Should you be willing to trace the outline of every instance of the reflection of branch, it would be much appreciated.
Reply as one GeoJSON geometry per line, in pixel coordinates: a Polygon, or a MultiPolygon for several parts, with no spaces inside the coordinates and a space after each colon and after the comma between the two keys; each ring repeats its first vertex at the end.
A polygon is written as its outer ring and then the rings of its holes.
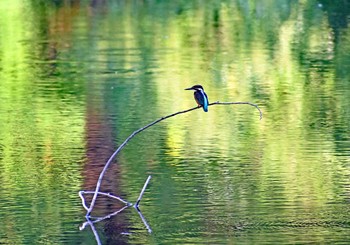
{"type": "MultiPolygon", "coordinates": [[[[98,245],[102,244],[98,233],[95,228],[94,224],[117,215],[127,208],[131,206],[129,205],[128,205],[108,215],[101,217],[94,219],[96,220],[91,220],[91,218],[90,217],[86,217],[86,219],[87,221],[82,224],[79,228],[80,230],[84,230],[87,226],[90,226],[92,230],[95,237],[96,241],[98,245]]],[[[138,207],[134,206],[138,213],[142,221],[146,228],[149,233],[152,233],[152,230],[142,213],[138,207]]],[[[108,194],[106,193],[98,193],[101,194],[108,194]]]]}
{"type": "Polygon", "coordinates": [[[149,233],[152,233],[152,230],[145,218],[142,214],[141,210],[137,207],[134,208],[137,210],[137,211],[140,217],[149,233]]]}
{"type": "Polygon", "coordinates": [[[118,214],[124,210],[125,209],[131,206],[125,206],[120,209],[108,215],[102,217],[98,217],[98,219],[96,216],[95,220],[92,221],[89,217],[86,217],[86,219],[87,221],[82,224],[79,228],[81,230],[85,229],[87,225],[91,225],[90,226],[94,224],[95,223],[97,223],[106,219],[108,219],[118,214]]]}
{"type": "Polygon", "coordinates": [[[79,230],[83,230],[87,224],[90,225],[91,228],[95,237],[95,239],[98,245],[101,245],[102,244],[97,231],[96,232],[95,226],[94,226],[92,221],[90,219],[86,219],[88,220],[82,225],[84,227],[79,230]]]}
{"type": "Polygon", "coordinates": [[[115,212],[103,217],[97,218],[97,219],[92,221],[89,217],[86,217],[86,219],[87,221],[82,224],[79,228],[81,230],[85,229],[88,224],[91,228],[95,237],[96,241],[98,245],[102,244],[100,239],[98,233],[95,228],[94,223],[97,223],[103,220],[108,219],[116,215],[121,212],[125,209],[129,207],[130,206],[124,206],[124,207],[120,209],[115,212]]]}
{"type": "MultiPolygon", "coordinates": [[[[139,129],[133,132],[117,149],[111,156],[106,163],[104,167],[99,176],[94,193],[94,195],[89,207],[88,209],[84,202],[82,203],[85,209],[87,210],[86,217],[90,216],[90,214],[93,210],[96,199],[99,193],[100,186],[105,173],[115,157],[126,145],[135,135],[160,122],[171,117],[173,117],[177,115],[186,113],[201,108],[199,107],[194,107],[189,109],[177,112],[158,119],[139,129]]],[[[218,102],[210,103],[209,106],[216,105],[227,105],[242,104],[246,104],[254,107],[259,110],[260,115],[260,119],[262,119],[262,113],[259,107],[255,104],[248,102],[222,102],[216,101],[218,102]]],[[[138,204],[140,202],[137,202],[137,206],[138,204]]]]}

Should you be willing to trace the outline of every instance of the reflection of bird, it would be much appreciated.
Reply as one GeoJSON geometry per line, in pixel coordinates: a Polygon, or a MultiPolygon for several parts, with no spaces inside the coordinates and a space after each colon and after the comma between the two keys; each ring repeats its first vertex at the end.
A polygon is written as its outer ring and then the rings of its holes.
{"type": "Polygon", "coordinates": [[[194,95],[194,97],[199,107],[202,106],[204,111],[207,112],[208,110],[208,105],[209,103],[208,98],[205,92],[204,91],[203,87],[200,85],[195,85],[190,88],[186,88],[185,90],[195,90],[194,95]]]}

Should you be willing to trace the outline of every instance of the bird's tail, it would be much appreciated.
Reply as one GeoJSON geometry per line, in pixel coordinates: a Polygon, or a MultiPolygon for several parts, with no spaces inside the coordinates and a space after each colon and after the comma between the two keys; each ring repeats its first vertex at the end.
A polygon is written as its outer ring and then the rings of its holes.
{"type": "Polygon", "coordinates": [[[203,105],[203,108],[204,112],[208,112],[208,105],[203,105]]]}

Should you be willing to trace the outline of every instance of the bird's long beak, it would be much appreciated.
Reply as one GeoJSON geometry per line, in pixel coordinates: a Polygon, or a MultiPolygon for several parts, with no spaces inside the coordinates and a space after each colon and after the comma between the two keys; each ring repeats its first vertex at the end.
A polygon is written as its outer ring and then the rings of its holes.
{"type": "Polygon", "coordinates": [[[187,88],[184,90],[192,90],[194,88],[190,87],[192,88],[187,88]]]}

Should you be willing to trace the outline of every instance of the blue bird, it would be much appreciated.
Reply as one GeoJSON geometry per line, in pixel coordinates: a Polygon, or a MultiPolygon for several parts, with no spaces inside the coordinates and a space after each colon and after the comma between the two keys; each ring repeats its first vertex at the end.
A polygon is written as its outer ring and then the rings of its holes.
{"type": "Polygon", "coordinates": [[[189,88],[184,89],[187,90],[195,90],[194,95],[194,97],[199,107],[201,107],[202,106],[204,111],[207,112],[208,110],[208,105],[209,103],[208,98],[205,92],[204,91],[203,87],[200,85],[195,85],[189,88]]]}

